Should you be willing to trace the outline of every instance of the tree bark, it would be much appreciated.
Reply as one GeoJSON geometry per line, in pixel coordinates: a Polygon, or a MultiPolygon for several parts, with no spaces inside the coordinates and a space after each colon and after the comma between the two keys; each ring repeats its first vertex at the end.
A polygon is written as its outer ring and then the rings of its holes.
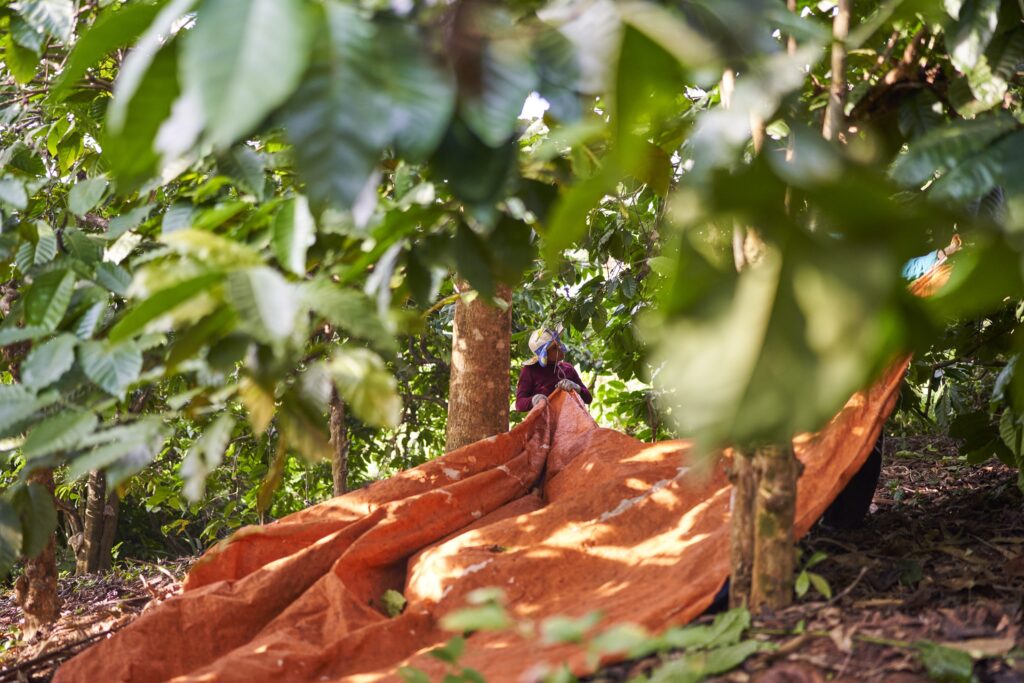
{"type": "Polygon", "coordinates": [[[729,595],[730,607],[748,606],[752,583],[754,552],[754,505],[756,494],[756,481],[752,458],[738,448],[734,448],[730,477],[733,489],[730,505],[730,561],[731,565],[729,595]]]}
{"type": "Polygon", "coordinates": [[[111,566],[111,551],[116,535],[119,501],[116,490],[108,493],[105,474],[100,471],[95,471],[90,474],[87,484],[87,497],[81,541],[76,549],[76,575],[110,570],[111,566]]]}
{"type": "Polygon", "coordinates": [[[753,610],[778,609],[788,605],[792,602],[795,565],[794,524],[797,481],[800,473],[800,463],[795,457],[791,445],[762,447],[756,451],[753,464],[757,483],[754,517],[754,567],[750,598],[750,605],[753,610]]]}
{"type": "MultiPolygon", "coordinates": [[[[506,286],[500,286],[496,297],[508,303],[503,311],[478,297],[467,305],[460,296],[456,304],[453,331],[446,447],[448,451],[496,434],[508,431],[510,398],[509,386],[511,319],[511,289],[506,286]]],[[[468,290],[468,284],[460,280],[455,283],[457,291],[462,292],[468,290]]]]}
{"type": "Polygon", "coordinates": [[[333,495],[338,496],[347,492],[348,464],[348,445],[345,406],[335,390],[332,394],[330,409],[330,419],[329,423],[330,441],[333,447],[332,460],[333,495]]]}
{"type": "MultiPolygon", "coordinates": [[[[25,640],[30,640],[44,627],[56,621],[60,613],[60,600],[57,594],[57,572],[55,554],[55,535],[51,535],[48,544],[40,554],[33,558],[25,558],[23,575],[15,582],[15,591],[16,599],[23,612],[24,624],[22,635],[25,640]]],[[[29,475],[28,481],[42,484],[53,497],[54,489],[53,469],[40,469],[29,475]]]]}
{"type": "Polygon", "coordinates": [[[845,42],[849,33],[850,17],[850,0],[838,0],[837,10],[833,23],[833,41],[831,60],[831,79],[829,97],[825,112],[822,133],[825,140],[836,140],[844,127],[847,83],[845,74],[846,60],[846,49],[845,42]]]}

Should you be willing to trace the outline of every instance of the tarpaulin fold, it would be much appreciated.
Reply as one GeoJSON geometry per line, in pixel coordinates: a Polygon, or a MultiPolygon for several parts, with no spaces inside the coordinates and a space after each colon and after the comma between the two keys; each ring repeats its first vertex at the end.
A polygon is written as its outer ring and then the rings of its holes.
{"type": "MultiPolygon", "coordinates": [[[[653,631],[688,622],[707,609],[729,573],[729,451],[709,459],[696,457],[688,441],[645,443],[595,424],[576,395],[557,392],[508,433],[474,443],[420,466],[263,526],[243,529],[211,549],[191,570],[182,593],[146,612],[128,627],[69,661],[57,672],[56,682],[280,682],[398,680],[399,666],[414,666],[440,681],[446,665],[426,653],[452,636],[438,625],[442,616],[465,606],[467,594],[480,587],[501,587],[513,618],[539,620],[555,615],[578,616],[599,609],[606,625],[631,621],[653,631]],[[381,600],[388,589],[402,591],[408,603],[404,613],[389,619],[381,600]]],[[[794,439],[795,453],[805,466],[798,485],[796,535],[804,535],[865,461],[893,407],[908,360],[895,363],[872,387],[855,395],[822,431],[794,439]]],[[[537,640],[512,630],[470,634],[460,665],[476,668],[491,682],[527,680],[545,665],[567,664],[579,675],[593,667],[577,645],[540,646],[537,640]]]]}

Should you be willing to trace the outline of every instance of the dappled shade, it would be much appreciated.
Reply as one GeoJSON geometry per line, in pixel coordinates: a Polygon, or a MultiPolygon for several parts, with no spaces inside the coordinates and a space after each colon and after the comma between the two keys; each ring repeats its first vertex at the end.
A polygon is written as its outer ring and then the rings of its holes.
{"type": "MultiPolygon", "coordinates": [[[[534,619],[602,610],[605,624],[630,621],[654,630],[690,621],[708,607],[728,574],[728,453],[712,460],[697,459],[686,441],[646,444],[618,432],[597,427],[575,395],[559,393],[509,433],[478,442],[399,475],[261,527],[245,528],[207,553],[192,570],[183,593],[156,607],[118,634],[76,657],[59,671],[55,681],[315,681],[396,679],[399,665],[416,666],[438,679],[445,665],[425,653],[451,636],[439,627],[440,616],[465,606],[469,591],[494,585],[504,590],[512,616],[534,619]],[[388,589],[402,590],[409,604],[399,617],[386,617],[381,598],[388,589]]],[[[798,489],[797,534],[805,534],[867,457],[897,396],[906,362],[899,362],[868,391],[854,397],[820,434],[796,439],[796,451],[806,467],[798,489]]],[[[573,645],[544,647],[511,631],[474,633],[460,663],[481,670],[489,681],[516,680],[539,664],[568,661],[575,672],[584,673],[588,665],[584,654],[573,645]]]]}

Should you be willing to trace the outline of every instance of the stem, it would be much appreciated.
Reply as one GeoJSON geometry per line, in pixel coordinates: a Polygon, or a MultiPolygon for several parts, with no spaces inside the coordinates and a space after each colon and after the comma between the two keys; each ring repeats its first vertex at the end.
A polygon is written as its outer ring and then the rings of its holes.
{"type": "Polygon", "coordinates": [[[793,528],[795,516],[797,482],[800,466],[790,445],[780,446],[759,447],[754,455],[754,470],[757,481],[756,497],[754,509],[754,560],[750,602],[752,609],[759,610],[763,608],[779,609],[792,603],[794,575],[796,565],[793,528]]]}

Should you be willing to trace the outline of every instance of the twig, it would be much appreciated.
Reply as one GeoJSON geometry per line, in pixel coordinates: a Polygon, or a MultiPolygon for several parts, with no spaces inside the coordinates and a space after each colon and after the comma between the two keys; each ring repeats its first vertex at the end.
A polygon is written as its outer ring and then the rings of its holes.
{"type": "Polygon", "coordinates": [[[842,591],[829,600],[827,604],[831,605],[837,602],[841,599],[845,597],[856,587],[866,574],[868,570],[867,566],[861,567],[861,569],[857,577],[842,591]]]}

